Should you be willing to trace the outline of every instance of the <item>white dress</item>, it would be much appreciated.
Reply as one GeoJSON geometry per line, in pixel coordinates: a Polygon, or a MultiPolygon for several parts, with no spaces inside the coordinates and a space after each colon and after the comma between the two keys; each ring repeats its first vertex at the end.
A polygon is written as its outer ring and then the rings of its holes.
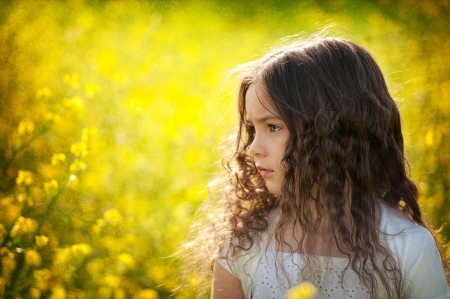
{"type": "MultiPolygon", "coordinates": [[[[380,236],[381,241],[389,248],[400,261],[402,274],[405,282],[411,291],[410,298],[421,299],[450,299],[450,295],[438,249],[432,236],[425,228],[415,223],[396,210],[381,203],[380,236]]],[[[224,259],[219,259],[219,263],[233,275],[241,281],[245,297],[249,299],[284,299],[286,290],[302,281],[297,280],[304,255],[276,252],[274,237],[268,233],[260,238],[257,246],[253,246],[250,250],[228,261],[225,259],[227,247],[222,251],[224,259]],[[280,261],[284,266],[284,272],[287,276],[277,274],[277,269],[280,269],[280,261]]],[[[313,283],[318,291],[317,299],[326,299],[330,298],[341,299],[351,298],[356,299],[366,299],[370,298],[368,289],[360,282],[357,275],[350,269],[343,271],[349,261],[345,258],[334,258],[316,257],[321,265],[309,282],[313,283]]],[[[269,226],[273,228],[278,218],[278,212],[273,212],[271,216],[271,222],[269,226]]],[[[378,296],[384,298],[382,293],[378,296]]]]}
{"type": "MultiPolygon", "coordinates": [[[[254,281],[252,291],[252,299],[272,299],[285,298],[286,291],[291,287],[299,283],[298,279],[298,275],[304,255],[280,252],[276,255],[275,243],[272,239],[266,252],[262,257],[259,263],[254,277],[254,281]],[[283,276],[277,279],[275,257],[280,259],[284,264],[284,268],[291,283],[289,284],[283,276]]],[[[343,298],[364,299],[369,298],[369,290],[359,280],[358,276],[350,269],[344,272],[348,262],[346,258],[331,257],[333,258],[318,257],[320,264],[320,270],[316,273],[313,281],[311,281],[318,289],[318,294],[316,299],[343,298]],[[341,278],[343,278],[343,282],[341,285],[341,278]]]]}

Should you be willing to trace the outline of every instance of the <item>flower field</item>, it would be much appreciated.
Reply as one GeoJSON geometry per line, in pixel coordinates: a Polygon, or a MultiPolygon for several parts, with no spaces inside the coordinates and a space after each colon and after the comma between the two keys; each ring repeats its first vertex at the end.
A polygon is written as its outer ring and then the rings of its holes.
{"type": "MultiPolygon", "coordinates": [[[[134,298],[147,299],[168,298],[179,283],[182,273],[183,257],[174,254],[186,239],[188,230],[198,206],[208,198],[207,185],[221,169],[221,162],[227,137],[236,127],[235,96],[237,84],[226,76],[231,68],[262,55],[282,37],[299,33],[309,34],[333,23],[329,33],[349,38],[369,49],[381,66],[402,113],[406,147],[413,178],[419,183],[425,219],[435,228],[443,227],[439,238],[446,244],[450,237],[450,72],[450,2],[409,0],[351,1],[239,1],[103,1],[99,0],[35,1],[0,1],[0,298],[134,298]]],[[[195,286],[202,283],[194,274],[187,278],[191,286],[173,293],[174,299],[195,298],[195,286]]]]}

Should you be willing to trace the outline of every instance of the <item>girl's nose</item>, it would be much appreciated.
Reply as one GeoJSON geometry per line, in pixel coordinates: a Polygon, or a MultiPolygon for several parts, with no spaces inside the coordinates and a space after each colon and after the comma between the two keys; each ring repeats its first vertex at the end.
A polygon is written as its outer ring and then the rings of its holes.
{"type": "Polygon", "coordinates": [[[264,146],[263,144],[263,140],[255,134],[254,137],[253,141],[250,146],[249,151],[251,155],[259,157],[260,156],[264,156],[266,155],[266,151],[264,146]]]}

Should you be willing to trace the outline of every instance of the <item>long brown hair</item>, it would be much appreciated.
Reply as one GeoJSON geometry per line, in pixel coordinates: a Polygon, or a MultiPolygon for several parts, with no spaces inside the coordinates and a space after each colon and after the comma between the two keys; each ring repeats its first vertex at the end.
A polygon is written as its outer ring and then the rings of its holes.
{"type": "MultiPolygon", "coordinates": [[[[230,234],[243,245],[234,247],[228,258],[251,247],[258,233],[267,229],[269,212],[277,207],[282,209],[281,223],[286,222],[289,217],[294,217],[302,229],[302,236],[298,241],[298,247],[313,252],[317,245],[317,228],[325,223],[328,231],[333,237],[331,241],[349,258],[348,266],[357,273],[360,279],[369,289],[372,297],[376,298],[380,288],[384,288],[390,298],[403,298],[407,296],[398,258],[380,242],[376,213],[377,202],[381,201],[401,212],[415,222],[425,227],[417,201],[418,189],[409,177],[407,161],[405,157],[399,110],[390,94],[379,66],[366,50],[352,42],[334,38],[317,38],[285,46],[248,65],[242,79],[238,99],[240,124],[234,156],[226,163],[230,176],[229,191],[226,196],[226,225],[230,234]],[[290,134],[282,161],[285,170],[281,196],[271,195],[266,188],[263,180],[255,168],[252,157],[248,150],[254,138],[252,130],[248,130],[245,125],[245,96],[250,84],[255,84],[286,124],[290,134]],[[353,226],[349,227],[346,221],[350,216],[353,226]],[[347,185],[350,192],[345,192],[347,185]]],[[[284,242],[282,234],[278,238],[278,242],[284,242]]]]}

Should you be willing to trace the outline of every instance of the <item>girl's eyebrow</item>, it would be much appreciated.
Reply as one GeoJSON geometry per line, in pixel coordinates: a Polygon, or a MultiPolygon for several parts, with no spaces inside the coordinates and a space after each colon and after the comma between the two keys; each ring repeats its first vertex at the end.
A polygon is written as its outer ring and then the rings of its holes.
{"type": "MultiPolygon", "coordinates": [[[[275,115],[271,114],[272,115],[267,115],[256,119],[255,122],[260,123],[273,120],[281,120],[281,118],[275,115]]],[[[252,121],[247,118],[246,119],[246,123],[252,123],[252,121]]]]}

